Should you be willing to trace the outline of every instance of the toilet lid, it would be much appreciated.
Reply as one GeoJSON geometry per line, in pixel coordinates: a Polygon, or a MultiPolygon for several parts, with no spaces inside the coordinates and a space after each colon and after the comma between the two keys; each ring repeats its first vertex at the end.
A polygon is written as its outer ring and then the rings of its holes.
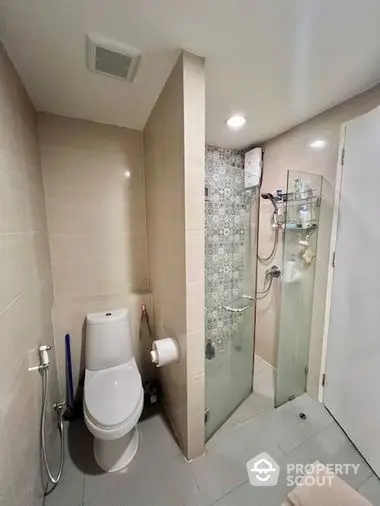
{"type": "Polygon", "coordinates": [[[142,389],[141,378],[134,359],[127,363],[127,364],[97,371],[86,371],[85,384],[85,401],[86,407],[90,415],[96,422],[105,427],[109,427],[117,425],[128,419],[134,413],[142,394],[142,389]]]}

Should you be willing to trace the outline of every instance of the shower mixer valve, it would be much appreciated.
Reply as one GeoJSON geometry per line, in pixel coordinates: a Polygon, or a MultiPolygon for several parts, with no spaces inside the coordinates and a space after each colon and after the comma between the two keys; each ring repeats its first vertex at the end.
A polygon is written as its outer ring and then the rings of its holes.
{"type": "Polygon", "coordinates": [[[281,274],[281,270],[280,269],[277,265],[273,265],[268,269],[266,270],[265,275],[266,278],[272,277],[273,278],[279,278],[281,274]]]}

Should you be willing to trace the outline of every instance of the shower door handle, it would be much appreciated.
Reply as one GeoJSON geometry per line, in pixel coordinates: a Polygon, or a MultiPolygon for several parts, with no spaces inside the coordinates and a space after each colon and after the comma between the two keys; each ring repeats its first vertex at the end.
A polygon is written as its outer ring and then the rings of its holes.
{"type": "Polygon", "coordinates": [[[249,308],[253,306],[253,304],[249,304],[240,308],[233,308],[229,306],[222,306],[223,308],[224,309],[230,312],[235,313],[241,313],[245,311],[249,308]]]}
{"type": "Polygon", "coordinates": [[[240,298],[246,298],[250,300],[251,302],[248,304],[244,306],[237,308],[236,308],[229,306],[222,306],[222,308],[230,312],[235,313],[241,313],[252,307],[254,307],[253,306],[255,299],[254,297],[244,295],[240,298]]]}

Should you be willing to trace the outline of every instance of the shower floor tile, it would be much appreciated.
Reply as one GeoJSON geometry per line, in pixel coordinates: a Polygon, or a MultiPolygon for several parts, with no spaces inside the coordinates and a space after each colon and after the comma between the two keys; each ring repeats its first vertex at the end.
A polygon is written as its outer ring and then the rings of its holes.
{"type": "Polygon", "coordinates": [[[208,442],[205,454],[189,463],[184,459],[163,416],[158,414],[139,423],[141,439],[137,455],[125,473],[103,473],[94,462],[92,451],[92,438],[81,421],[72,423],[68,430],[67,455],[63,479],[54,492],[46,498],[45,506],[250,506],[258,504],[268,506],[280,506],[290,489],[286,482],[286,466],[290,463],[306,464],[318,460],[326,464],[360,464],[358,474],[352,473],[341,477],[376,505],[380,505],[380,482],[348,439],[323,406],[305,394],[276,410],[267,405],[260,396],[255,399],[247,399],[232,417],[208,442]],[[276,487],[254,487],[249,484],[246,468],[246,462],[262,451],[268,452],[281,467],[279,482],[276,487]],[[299,417],[301,412],[306,413],[306,420],[299,417]]]}
{"type": "Polygon", "coordinates": [[[273,399],[256,393],[249,396],[237,409],[225,423],[216,433],[217,435],[222,429],[224,430],[231,426],[241,424],[251,419],[259,416],[270,411],[274,410],[274,406],[273,399]]]}
{"type": "Polygon", "coordinates": [[[274,400],[274,391],[275,375],[273,367],[261,358],[259,355],[255,354],[254,365],[254,374],[253,379],[254,389],[255,393],[257,393],[273,400],[274,400]]]}
{"type": "Polygon", "coordinates": [[[376,476],[372,476],[357,490],[365,497],[375,506],[380,506],[380,480],[376,476]]]}

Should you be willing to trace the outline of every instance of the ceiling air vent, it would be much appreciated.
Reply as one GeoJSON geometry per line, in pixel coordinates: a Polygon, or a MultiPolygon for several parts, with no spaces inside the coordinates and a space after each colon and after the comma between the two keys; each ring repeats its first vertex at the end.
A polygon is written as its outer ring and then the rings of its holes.
{"type": "Polygon", "coordinates": [[[90,71],[104,74],[124,79],[132,82],[136,73],[140,58],[140,54],[136,49],[121,43],[95,35],[87,35],[86,41],[87,59],[87,66],[90,71]]]}

